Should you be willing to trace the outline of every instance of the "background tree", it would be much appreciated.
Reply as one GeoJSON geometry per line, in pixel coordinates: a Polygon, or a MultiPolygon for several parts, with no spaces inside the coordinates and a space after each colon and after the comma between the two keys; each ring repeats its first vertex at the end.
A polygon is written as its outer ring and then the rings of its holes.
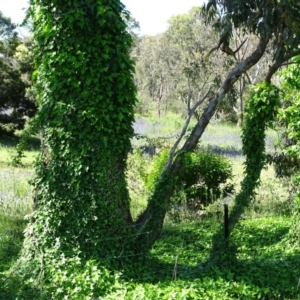
{"type": "MultiPolygon", "coordinates": [[[[218,52],[208,60],[205,59],[205,55],[217,42],[217,36],[211,26],[206,26],[201,12],[201,8],[193,8],[188,14],[183,14],[172,17],[169,21],[169,28],[165,33],[155,36],[147,36],[141,37],[139,42],[133,52],[133,57],[136,62],[136,74],[135,78],[138,89],[138,97],[140,100],[138,107],[139,112],[148,112],[152,108],[151,103],[155,103],[157,115],[162,115],[169,111],[178,113],[185,117],[185,112],[203,96],[207,91],[209,86],[213,89],[221,79],[227,69],[225,56],[218,52]]],[[[194,111],[195,118],[199,117],[200,109],[194,111]]]]}
{"type": "Polygon", "coordinates": [[[4,17],[0,11],[0,133],[12,133],[17,129],[22,129],[24,125],[26,117],[33,117],[36,111],[37,106],[34,98],[26,96],[26,89],[31,86],[32,63],[32,59],[23,57],[23,62],[26,62],[27,66],[26,70],[22,68],[16,55],[19,48],[23,45],[15,30],[16,26],[12,24],[9,18],[4,17]]]}
{"type": "MultiPolygon", "coordinates": [[[[169,21],[169,27],[165,34],[168,41],[174,45],[180,55],[178,59],[178,64],[175,76],[176,81],[175,94],[188,112],[192,106],[202,98],[209,88],[213,91],[217,86],[221,79],[226,69],[226,63],[223,57],[218,53],[208,59],[205,57],[210,48],[217,42],[217,36],[211,26],[205,26],[205,22],[200,7],[196,7],[190,10],[188,14],[183,14],[172,17],[169,21]]],[[[197,108],[194,112],[194,116],[199,119],[201,109],[197,108]]]]}
{"type": "Polygon", "coordinates": [[[168,108],[173,107],[175,111],[173,102],[174,98],[174,91],[176,87],[176,75],[179,58],[179,54],[176,48],[168,40],[163,34],[155,36],[142,36],[133,51],[132,56],[136,63],[135,74],[135,82],[137,86],[139,103],[137,107],[138,112],[148,114],[150,110],[153,110],[153,105],[158,117],[164,116],[168,108]]]}

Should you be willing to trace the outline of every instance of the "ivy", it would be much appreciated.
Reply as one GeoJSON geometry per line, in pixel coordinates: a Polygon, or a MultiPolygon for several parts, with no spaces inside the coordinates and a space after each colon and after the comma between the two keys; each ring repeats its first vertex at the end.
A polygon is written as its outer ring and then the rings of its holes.
{"type": "MultiPolygon", "coordinates": [[[[246,158],[244,164],[244,172],[245,176],[241,184],[241,190],[235,198],[235,201],[229,215],[229,231],[231,232],[240,219],[245,209],[250,205],[251,201],[255,195],[255,189],[260,185],[260,174],[265,164],[266,160],[265,145],[266,129],[271,126],[277,115],[278,109],[280,105],[280,89],[273,85],[267,83],[263,83],[255,86],[253,93],[245,110],[246,114],[246,118],[242,130],[242,148],[243,154],[246,158]]],[[[211,255],[211,260],[220,263],[227,263],[231,264],[236,258],[236,247],[228,242],[224,237],[223,228],[215,235],[211,255]],[[224,245],[226,252],[220,255],[220,250],[224,251],[224,245]]]]}
{"type": "Polygon", "coordinates": [[[96,258],[105,261],[113,260],[114,262],[131,253],[134,236],[125,174],[127,154],[130,150],[130,139],[133,135],[134,107],[136,102],[133,75],[134,65],[129,55],[133,39],[127,32],[123,17],[130,18],[123,4],[118,0],[76,0],[72,1],[48,0],[31,0],[30,14],[32,19],[37,48],[35,53],[36,77],[36,85],[40,107],[37,118],[42,137],[42,150],[36,165],[36,176],[33,182],[35,193],[35,209],[25,233],[25,242],[19,269],[30,267],[31,277],[46,273],[50,279],[51,271],[62,254],[69,258],[78,257],[84,261],[96,258]]]}
{"type": "Polygon", "coordinates": [[[276,86],[265,83],[263,83],[256,86],[247,106],[245,111],[247,115],[244,126],[242,130],[242,142],[243,146],[242,148],[243,154],[246,158],[244,164],[245,170],[244,168],[245,177],[241,184],[241,191],[236,199],[236,205],[232,211],[231,216],[238,214],[241,214],[245,207],[249,205],[252,197],[255,195],[255,188],[260,184],[260,174],[265,164],[266,160],[265,145],[266,129],[272,126],[272,122],[275,120],[280,104],[280,90],[276,86]]]}
{"type": "Polygon", "coordinates": [[[290,162],[289,169],[289,174],[292,175],[292,180],[296,190],[293,202],[293,208],[292,225],[289,232],[288,238],[289,242],[298,246],[300,245],[300,205],[300,188],[299,190],[300,182],[299,162],[300,146],[300,125],[299,121],[300,103],[300,96],[299,92],[300,86],[300,74],[299,69],[300,57],[298,56],[292,59],[292,64],[284,70],[283,75],[282,87],[285,93],[284,98],[287,107],[281,111],[280,120],[287,126],[285,134],[287,135],[287,139],[290,143],[286,143],[284,150],[284,154],[287,158],[288,162],[290,162]]]}

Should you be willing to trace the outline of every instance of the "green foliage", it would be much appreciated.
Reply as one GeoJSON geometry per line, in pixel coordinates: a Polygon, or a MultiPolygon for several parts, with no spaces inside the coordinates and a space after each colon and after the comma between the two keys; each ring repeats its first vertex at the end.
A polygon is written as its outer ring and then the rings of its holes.
{"type": "MultiPolygon", "coordinates": [[[[191,209],[196,210],[206,206],[216,200],[226,196],[234,191],[234,186],[227,181],[233,179],[231,163],[226,158],[208,151],[204,151],[202,152],[184,153],[181,158],[182,166],[181,172],[176,180],[177,184],[175,195],[173,201],[181,203],[183,199],[181,197],[185,197],[188,205],[191,209]],[[185,192],[182,196],[181,192],[185,192]]],[[[146,183],[149,190],[153,191],[161,173],[167,162],[169,155],[169,151],[166,149],[161,151],[157,158],[153,162],[149,171],[149,174],[146,179],[146,183]]]]}
{"type": "Polygon", "coordinates": [[[17,36],[16,27],[9,18],[4,17],[0,11],[0,133],[13,134],[16,130],[24,128],[25,119],[32,116],[36,113],[37,107],[34,99],[30,99],[26,94],[26,90],[31,85],[30,80],[31,73],[28,67],[32,66],[32,60],[23,57],[23,62],[27,64],[27,70],[23,69],[16,55],[18,48],[23,45],[21,39],[17,36]]]}
{"type": "Polygon", "coordinates": [[[149,191],[153,192],[153,191],[158,180],[166,164],[169,157],[169,150],[167,149],[162,149],[159,154],[154,160],[151,165],[151,166],[148,171],[148,173],[145,179],[146,185],[149,191]]]}
{"type": "MultiPolygon", "coordinates": [[[[133,77],[133,63],[129,56],[133,40],[127,30],[124,18],[130,17],[124,6],[119,0],[111,1],[70,1],[32,0],[30,9],[36,45],[35,62],[36,87],[40,109],[35,121],[41,132],[42,140],[41,153],[36,164],[35,177],[32,182],[34,186],[34,196],[36,209],[32,214],[25,232],[24,246],[19,260],[13,270],[29,276],[34,280],[41,281],[46,274],[60,273],[51,269],[64,253],[67,260],[78,256],[85,263],[94,259],[106,259],[118,266],[120,253],[125,256],[134,251],[134,238],[129,197],[125,173],[127,156],[130,149],[130,139],[133,135],[134,106],[136,101],[133,77]]],[[[84,286],[84,279],[78,279],[79,285],[84,286]]]]}
{"type": "MultiPolygon", "coordinates": [[[[264,218],[260,211],[255,215],[243,214],[243,219],[232,233],[231,238],[238,247],[238,262],[226,268],[217,266],[211,267],[205,263],[210,251],[212,238],[218,228],[219,220],[209,216],[199,222],[184,219],[179,226],[166,219],[162,233],[150,253],[137,252],[130,264],[124,263],[122,272],[116,271],[112,266],[106,267],[106,261],[96,259],[84,260],[81,255],[74,250],[73,255],[58,253],[59,249],[54,249],[52,258],[43,259],[49,265],[44,270],[44,276],[41,282],[19,276],[18,271],[11,273],[6,271],[15,261],[22,244],[24,226],[27,222],[22,219],[27,210],[20,209],[20,205],[10,207],[5,212],[5,217],[0,216],[0,299],[10,300],[21,299],[33,299],[42,300],[70,298],[87,299],[91,297],[95,299],[154,299],[221,299],[298,299],[300,295],[297,289],[300,274],[299,247],[287,243],[286,238],[291,222],[290,217],[272,217],[264,218]]],[[[136,150],[128,157],[127,172],[130,181],[136,181],[129,184],[130,189],[142,184],[140,179],[150,164],[149,157],[136,150]]],[[[25,195],[30,195],[31,188],[27,186],[27,193],[21,190],[22,180],[16,180],[9,185],[4,181],[5,177],[1,173],[0,190],[1,196],[8,191],[3,188],[3,184],[24,200],[25,195]]],[[[234,173],[241,167],[242,157],[234,157],[234,173]]],[[[272,172],[268,173],[273,185],[269,187],[274,194],[278,193],[277,181],[272,181],[272,172]]],[[[30,171],[21,169],[16,172],[26,172],[30,171]]],[[[219,125],[216,134],[220,136],[219,125]]],[[[265,200],[263,192],[259,197],[265,200]]],[[[212,139],[214,134],[210,131],[212,139]]],[[[235,180],[240,180],[236,175],[235,180]]]]}
{"type": "Polygon", "coordinates": [[[232,168],[230,161],[226,158],[208,151],[196,153],[185,153],[183,158],[184,166],[182,173],[180,175],[180,180],[184,182],[184,189],[186,193],[189,205],[198,204],[194,207],[206,206],[216,200],[226,196],[234,191],[234,186],[227,181],[233,179],[232,168]]]}
{"type": "Polygon", "coordinates": [[[62,254],[60,258],[56,261],[52,261],[53,264],[49,267],[49,273],[45,275],[46,283],[48,280],[47,294],[51,295],[51,299],[72,299],[76,300],[101,298],[106,295],[112,293],[121,287],[118,279],[120,275],[117,273],[114,274],[100,265],[96,261],[90,260],[84,263],[77,257],[67,258],[62,254]]]}
{"type": "Polygon", "coordinates": [[[275,86],[267,84],[259,84],[255,89],[246,109],[247,114],[244,127],[243,126],[242,133],[243,153],[246,157],[245,166],[245,171],[246,177],[243,181],[242,186],[242,190],[247,190],[249,191],[259,183],[260,173],[265,163],[265,145],[266,129],[271,126],[277,114],[280,103],[280,90],[275,86]]]}
{"type": "Polygon", "coordinates": [[[225,1],[219,0],[209,0],[205,5],[203,10],[207,21],[215,26],[215,28],[221,32],[223,39],[226,38],[228,42],[232,34],[233,29],[241,29],[243,32],[252,33],[263,39],[268,39],[272,38],[273,48],[273,60],[282,63],[286,54],[290,52],[298,49],[300,36],[297,24],[300,14],[299,9],[294,1],[286,0],[275,1],[253,0],[246,2],[242,0],[225,1]]]}
{"type": "Polygon", "coordinates": [[[285,174],[293,177],[293,183],[296,190],[293,203],[293,223],[289,235],[290,241],[298,245],[300,244],[300,234],[299,236],[300,228],[300,193],[299,189],[300,183],[299,163],[300,143],[300,126],[299,122],[300,104],[300,95],[299,91],[300,87],[299,77],[300,79],[299,66],[300,58],[299,56],[292,59],[294,64],[288,67],[283,73],[283,79],[282,86],[285,92],[284,97],[285,107],[281,112],[281,121],[284,125],[285,142],[283,146],[283,154],[289,164],[284,164],[285,174]]]}

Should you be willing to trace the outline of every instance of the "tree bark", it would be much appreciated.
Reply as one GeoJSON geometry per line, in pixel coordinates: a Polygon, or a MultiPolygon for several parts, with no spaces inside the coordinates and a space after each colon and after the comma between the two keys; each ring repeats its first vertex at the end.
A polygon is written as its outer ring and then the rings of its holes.
{"type": "Polygon", "coordinates": [[[164,171],[157,185],[153,194],[149,200],[147,208],[141,215],[136,222],[136,227],[140,235],[138,239],[139,244],[147,245],[149,249],[151,248],[161,233],[165,215],[169,206],[171,198],[173,194],[176,182],[175,179],[181,168],[180,157],[180,152],[193,151],[197,145],[197,144],[210,120],[216,111],[218,106],[221,102],[232,86],[243,74],[259,61],[264,53],[269,39],[260,39],[260,40],[255,50],[249,56],[234,67],[228,75],[215,95],[211,99],[208,106],[204,111],[198,122],[193,129],[190,135],[171,166],[164,171]]]}

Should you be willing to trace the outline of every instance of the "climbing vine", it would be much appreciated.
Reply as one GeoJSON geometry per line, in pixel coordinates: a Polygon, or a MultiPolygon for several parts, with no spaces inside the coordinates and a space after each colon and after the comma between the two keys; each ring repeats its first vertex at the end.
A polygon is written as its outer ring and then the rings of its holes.
{"type": "MultiPolygon", "coordinates": [[[[229,216],[229,232],[231,232],[240,219],[244,211],[249,205],[255,194],[255,188],[259,186],[260,182],[260,174],[265,164],[266,158],[265,145],[266,129],[271,126],[277,114],[280,103],[280,90],[275,86],[267,83],[263,83],[256,86],[245,110],[246,116],[242,132],[242,150],[245,157],[244,168],[245,177],[241,183],[241,190],[235,199],[235,201],[229,216]]],[[[219,251],[223,249],[231,249],[228,253],[231,258],[235,258],[235,254],[234,245],[228,248],[228,241],[224,240],[223,230],[220,230],[215,236],[212,251],[211,260],[219,260],[223,258],[219,251]]],[[[224,257],[228,260],[228,255],[224,257]]]]}
{"type": "Polygon", "coordinates": [[[129,18],[128,12],[119,0],[64,1],[58,0],[31,0],[30,14],[33,22],[34,36],[37,44],[36,55],[36,84],[40,109],[37,117],[42,137],[42,150],[36,166],[36,176],[33,182],[35,193],[35,210],[27,228],[22,257],[22,263],[29,262],[30,266],[36,266],[35,275],[44,273],[59,260],[62,254],[69,258],[78,255],[83,260],[94,258],[107,260],[121,255],[131,248],[130,234],[133,230],[125,172],[127,155],[130,149],[130,139],[133,135],[134,106],[136,101],[133,74],[134,67],[129,55],[132,43],[131,36],[127,33],[124,19],[129,18]],[[118,238],[126,235],[126,239],[118,238]]]}
{"type": "Polygon", "coordinates": [[[230,214],[230,227],[232,230],[237,221],[240,217],[246,207],[250,204],[252,199],[255,194],[255,189],[260,183],[260,174],[265,164],[266,158],[265,145],[266,129],[271,126],[277,114],[280,103],[280,90],[276,86],[265,83],[263,83],[256,86],[253,94],[249,101],[245,111],[246,113],[246,117],[242,132],[242,148],[243,154],[246,158],[244,165],[244,172],[245,176],[241,184],[241,191],[237,196],[235,200],[235,204],[230,214]]]}
{"type": "Polygon", "coordinates": [[[289,231],[288,238],[290,242],[299,246],[300,242],[300,175],[299,171],[300,137],[300,126],[299,122],[300,108],[300,73],[299,69],[300,57],[298,56],[293,58],[292,64],[285,69],[282,75],[283,75],[282,87],[284,91],[284,100],[286,103],[286,108],[282,109],[280,116],[280,120],[287,126],[286,131],[287,138],[290,143],[286,143],[284,150],[284,154],[290,162],[289,171],[293,179],[293,183],[296,189],[296,192],[293,200],[292,219],[292,225],[289,231]]]}
{"type": "Polygon", "coordinates": [[[246,158],[244,165],[245,165],[245,178],[242,183],[242,193],[246,192],[249,196],[245,198],[250,199],[254,192],[254,188],[258,186],[259,184],[260,173],[265,163],[266,158],[265,145],[266,129],[271,126],[277,114],[280,103],[280,90],[276,86],[264,83],[263,83],[256,86],[253,94],[249,101],[245,111],[247,115],[245,121],[242,131],[242,136],[243,154],[246,158]]]}

